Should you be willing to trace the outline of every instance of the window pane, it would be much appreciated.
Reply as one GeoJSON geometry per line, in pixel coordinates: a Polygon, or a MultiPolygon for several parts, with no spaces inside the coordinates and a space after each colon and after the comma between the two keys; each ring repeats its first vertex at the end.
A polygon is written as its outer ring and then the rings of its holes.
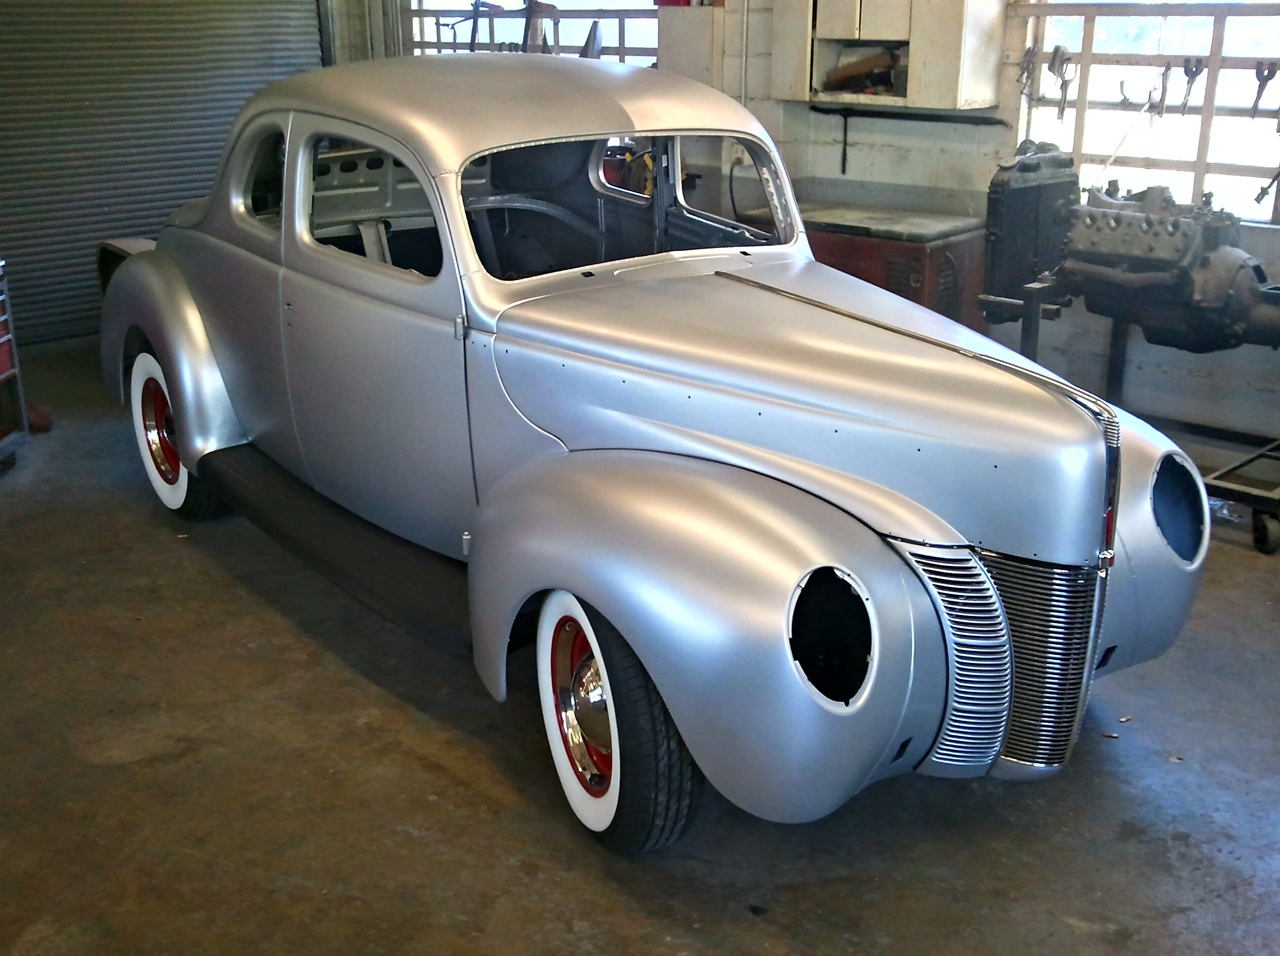
{"type": "Polygon", "coordinates": [[[1245,165],[1269,165],[1274,168],[1280,155],[1280,138],[1277,134],[1274,114],[1265,118],[1260,114],[1258,119],[1216,116],[1212,123],[1208,156],[1209,163],[1229,163],[1245,165]]]}
{"type": "Polygon", "coordinates": [[[1170,109],[1163,118],[1154,116],[1151,112],[1145,114],[1107,110],[1090,110],[1086,119],[1083,151],[1108,157],[1115,151],[1121,156],[1194,161],[1198,144],[1200,117],[1191,115],[1183,116],[1170,109]]]}
{"type": "Polygon", "coordinates": [[[1232,17],[1227,20],[1225,29],[1223,55],[1228,56],[1254,57],[1265,60],[1276,59],[1280,53],[1280,17],[1232,17]]]}
{"type": "MultiPolygon", "coordinates": [[[[1162,71],[1161,67],[1096,65],[1091,68],[1089,76],[1089,100],[1120,103],[1126,96],[1129,101],[1140,105],[1146,102],[1149,94],[1153,102],[1158,103],[1161,85],[1162,71]]],[[[1181,89],[1170,77],[1170,97],[1175,89],[1181,89]]]]}
{"type": "Polygon", "coordinates": [[[1266,184],[1266,179],[1253,179],[1242,177],[1208,174],[1205,180],[1205,191],[1213,193],[1213,207],[1224,209],[1246,220],[1270,221],[1275,194],[1274,189],[1259,204],[1255,200],[1259,192],[1266,184]]]}
{"type": "Polygon", "coordinates": [[[1056,107],[1037,107],[1032,110],[1029,138],[1037,142],[1047,142],[1055,144],[1064,152],[1072,153],[1074,146],[1075,109],[1070,107],[1066,110],[1062,121],[1058,121],[1056,107]]]}
{"type": "Polygon", "coordinates": [[[1050,17],[1047,21],[1045,34],[1044,49],[1050,52],[1055,46],[1062,45],[1070,52],[1079,53],[1082,48],[1084,17],[1050,17]]]}
{"type": "Polygon", "coordinates": [[[311,234],[320,243],[350,254],[426,276],[438,276],[442,266],[443,254],[434,212],[426,191],[405,165],[391,154],[359,142],[332,137],[322,137],[312,141],[313,171],[310,224],[311,234]]]}
{"type": "MultiPolygon", "coordinates": [[[[1160,47],[1156,52],[1178,56],[1208,56],[1210,51],[1214,20],[1210,17],[1172,17],[1165,21],[1160,47]]],[[[1205,81],[1202,75],[1200,82],[1205,81]]]]}
{"type": "MultiPolygon", "coordinates": [[[[1253,67],[1246,70],[1225,69],[1220,72],[1215,98],[1215,106],[1251,107],[1259,85],[1253,67]]],[[[1280,106],[1280,73],[1268,83],[1259,106],[1258,120],[1268,117],[1273,135],[1276,127],[1277,110],[1280,106]]],[[[1280,47],[1273,51],[1274,63],[1280,60],[1280,47]]],[[[1280,144],[1280,137],[1273,137],[1273,144],[1280,144]]]]}
{"type": "Polygon", "coordinates": [[[1094,53],[1117,53],[1121,52],[1151,54],[1160,53],[1160,19],[1141,17],[1100,17],[1095,20],[1094,53]]]}
{"type": "Polygon", "coordinates": [[[1145,16],[1119,17],[1099,16],[1095,22],[1094,52],[1106,54],[1115,53],[1164,54],[1179,56],[1208,56],[1212,35],[1213,21],[1212,17],[1173,17],[1165,19],[1145,16]]]}

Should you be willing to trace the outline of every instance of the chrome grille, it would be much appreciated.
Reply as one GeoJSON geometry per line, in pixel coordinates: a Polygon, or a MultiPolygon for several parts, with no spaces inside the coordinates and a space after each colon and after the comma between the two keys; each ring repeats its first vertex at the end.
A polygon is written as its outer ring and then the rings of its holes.
{"type": "Polygon", "coordinates": [[[1012,686],[1009,638],[1004,615],[990,578],[970,550],[909,547],[907,551],[943,611],[943,622],[950,651],[949,698],[942,729],[929,757],[936,762],[961,767],[985,767],[997,758],[1005,732],[1012,686]]]}
{"type": "Polygon", "coordinates": [[[1096,569],[1060,567],[1034,563],[989,552],[979,554],[998,590],[1008,623],[1013,652],[1013,693],[1009,724],[1002,755],[1016,761],[1043,766],[1059,765],[1066,760],[1087,695],[1086,681],[1091,678],[1090,651],[1099,579],[1096,569]]]}

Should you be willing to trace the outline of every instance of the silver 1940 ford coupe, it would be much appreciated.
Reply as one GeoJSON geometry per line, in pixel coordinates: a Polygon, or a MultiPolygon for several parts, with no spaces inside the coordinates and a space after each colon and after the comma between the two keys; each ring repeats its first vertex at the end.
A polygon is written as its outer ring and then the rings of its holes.
{"type": "Polygon", "coordinates": [[[106,379],[131,406],[141,458],[160,501],[190,518],[217,510],[219,463],[247,454],[402,548],[466,561],[474,663],[494,698],[506,698],[508,651],[525,638],[535,644],[541,707],[554,766],[572,811],[609,846],[628,853],[666,845],[687,828],[704,778],[749,813],[795,823],[825,816],[872,782],[900,773],[1033,779],[1058,772],[1076,740],[1093,678],[1162,654],[1186,622],[1209,543],[1207,498],[1191,461],[1159,432],[982,336],[882,290],[814,262],[776,146],[752,115],[718,91],[660,71],[541,55],[481,54],[379,61],[295,75],[257,94],[235,123],[212,195],[175,212],[155,242],[108,247],[101,345],[106,379]]]}

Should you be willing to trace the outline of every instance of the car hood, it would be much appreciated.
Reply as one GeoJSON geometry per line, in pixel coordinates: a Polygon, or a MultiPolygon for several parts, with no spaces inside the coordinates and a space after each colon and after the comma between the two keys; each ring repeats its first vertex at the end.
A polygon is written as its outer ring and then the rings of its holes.
{"type": "Polygon", "coordinates": [[[1105,509],[1105,446],[1099,425],[1047,372],[985,337],[876,287],[813,262],[792,262],[703,275],[628,280],[611,277],[514,305],[500,315],[493,345],[502,383],[521,414],[571,448],[641,448],[696,455],[758,470],[821,495],[886,534],[939,543],[971,542],[989,549],[1061,564],[1096,563],[1105,509]]]}

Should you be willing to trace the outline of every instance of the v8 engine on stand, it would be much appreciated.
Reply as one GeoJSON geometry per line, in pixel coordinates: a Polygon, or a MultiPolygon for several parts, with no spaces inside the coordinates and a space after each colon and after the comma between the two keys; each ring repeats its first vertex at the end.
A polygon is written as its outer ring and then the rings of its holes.
{"type": "MultiPolygon", "coordinates": [[[[1050,145],[1023,142],[1014,161],[997,172],[989,190],[985,314],[990,323],[1022,321],[1022,352],[1036,359],[1039,320],[1057,318],[1074,297],[1081,297],[1087,311],[1113,319],[1105,398],[1119,401],[1130,324],[1138,326],[1149,343],[1203,354],[1253,344],[1280,350],[1280,283],[1270,283],[1262,263],[1240,247],[1240,219],[1227,211],[1213,209],[1208,194],[1201,205],[1177,204],[1167,186],[1154,186],[1120,199],[1114,183],[1108,192],[1090,188],[1082,204],[1073,160],[1050,145]]],[[[1280,549],[1280,441],[1184,423],[1188,427],[1262,447],[1233,465],[1204,477],[1211,494],[1252,507],[1255,545],[1268,554],[1280,549]]]]}
{"type": "Polygon", "coordinates": [[[1261,262],[1240,248],[1239,219],[1228,212],[1205,205],[1178,205],[1166,186],[1154,186],[1124,199],[1112,199],[1096,189],[1089,189],[1085,203],[1066,210],[1072,222],[1058,274],[1064,293],[1083,296],[1087,311],[1140,326],[1148,342],[1194,352],[1210,352],[1252,343],[1280,349],[1280,284],[1270,283],[1261,262]]]}

